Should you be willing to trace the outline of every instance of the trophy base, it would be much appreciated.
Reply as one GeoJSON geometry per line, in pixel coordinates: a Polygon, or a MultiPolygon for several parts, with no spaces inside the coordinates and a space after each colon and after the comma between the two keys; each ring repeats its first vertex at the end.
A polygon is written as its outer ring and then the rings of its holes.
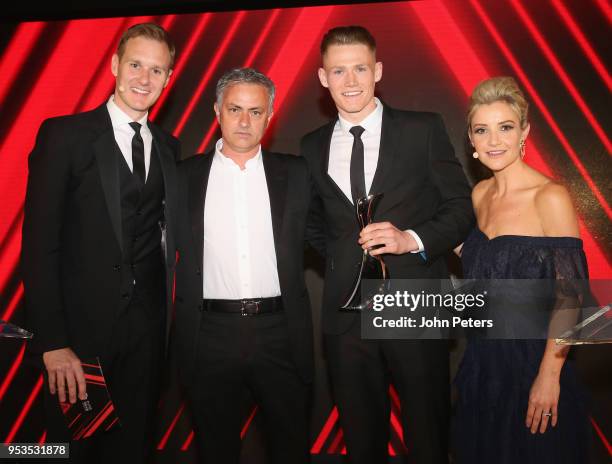
{"type": "Polygon", "coordinates": [[[371,289],[371,290],[366,297],[362,298],[361,293],[361,283],[356,289],[349,301],[339,308],[339,312],[358,313],[368,310],[373,310],[374,302],[374,296],[378,294],[384,294],[389,290],[390,282],[388,278],[382,279],[380,277],[370,280],[375,280],[379,281],[376,289],[371,289]]]}
{"type": "Polygon", "coordinates": [[[367,309],[367,305],[354,305],[356,306],[352,306],[340,307],[339,310],[340,312],[353,313],[359,313],[367,309]]]}

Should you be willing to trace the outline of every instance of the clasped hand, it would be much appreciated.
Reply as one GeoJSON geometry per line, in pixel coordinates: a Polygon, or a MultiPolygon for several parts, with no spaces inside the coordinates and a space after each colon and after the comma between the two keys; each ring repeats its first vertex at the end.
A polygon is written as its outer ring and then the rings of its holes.
{"type": "Polygon", "coordinates": [[[358,242],[364,250],[368,250],[369,254],[373,256],[384,254],[394,254],[398,255],[418,250],[418,244],[412,235],[405,231],[400,230],[389,222],[371,223],[361,231],[358,242]]]}

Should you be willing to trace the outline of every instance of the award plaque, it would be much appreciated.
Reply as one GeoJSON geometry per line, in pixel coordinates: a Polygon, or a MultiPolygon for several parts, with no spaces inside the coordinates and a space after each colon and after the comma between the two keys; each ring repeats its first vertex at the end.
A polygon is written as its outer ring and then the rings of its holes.
{"type": "MultiPolygon", "coordinates": [[[[358,312],[371,307],[373,294],[361,295],[361,282],[366,279],[379,280],[383,281],[389,279],[389,273],[382,257],[378,256],[371,256],[368,250],[363,250],[361,264],[350,291],[344,304],[339,308],[344,311],[353,311],[358,312]]],[[[366,197],[358,199],[355,206],[356,214],[360,229],[364,228],[372,222],[373,213],[377,203],[382,198],[383,194],[371,194],[366,197]]],[[[383,283],[380,290],[384,292],[384,285],[383,283]]]]}

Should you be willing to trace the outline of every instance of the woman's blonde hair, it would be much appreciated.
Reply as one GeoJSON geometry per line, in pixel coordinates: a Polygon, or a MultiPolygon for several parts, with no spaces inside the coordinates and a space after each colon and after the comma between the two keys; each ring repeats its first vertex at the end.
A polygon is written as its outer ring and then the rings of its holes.
{"type": "Polygon", "coordinates": [[[489,104],[500,101],[507,102],[518,116],[521,129],[525,129],[528,123],[528,104],[523,93],[514,78],[506,76],[498,76],[481,81],[474,90],[470,98],[467,115],[468,130],[471,130],[471,121],[475,112],[480,105],[489,104]]]}

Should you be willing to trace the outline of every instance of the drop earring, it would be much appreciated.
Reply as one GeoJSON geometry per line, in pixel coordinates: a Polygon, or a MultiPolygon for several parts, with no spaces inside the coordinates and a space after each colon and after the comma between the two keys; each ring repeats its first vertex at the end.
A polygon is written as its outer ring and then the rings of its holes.
{"type": "Polygon", "coordinates": [[[520,143],[520,155],[522,159],[525,157],[525,140],[521,140],[520,143]]]}

